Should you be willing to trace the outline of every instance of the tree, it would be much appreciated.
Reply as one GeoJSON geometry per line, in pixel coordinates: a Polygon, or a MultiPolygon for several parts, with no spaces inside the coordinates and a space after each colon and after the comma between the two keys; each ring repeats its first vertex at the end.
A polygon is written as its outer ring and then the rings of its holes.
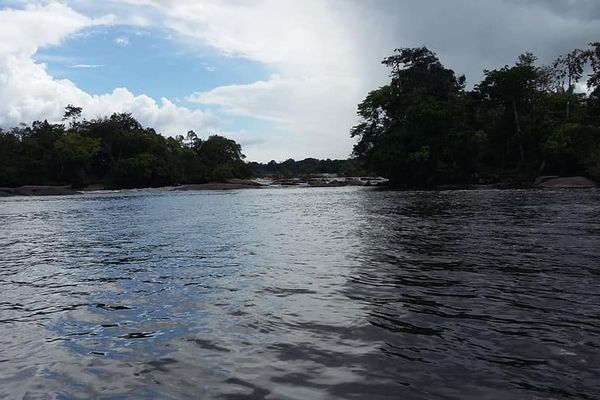
{"type": "Polygon", "coordinates": [[[557,58],[552,65],[554,69],[559,88],[569,93],[573,93],[576,85],[583,75],[586,58],[586,54],[580,49],[576,49],[565,55],[563,55],[557,58]]]}
{"type": "MultiPolygon", "coordinates": [[[[558,58],[553,64],[558,88],[571,96],[574,92],[577,84],[583,75],[585,62],[587,57],[585,52],[579,49],[576,49],[571,52],[558,58]]],[[[570,118],[572,102],[570,98],[566,98],[566,120],[570,118]]]]}
{"type": "MultiPolygon", "coordinates": [[[[360,158],[368,168],[389,179],[395,184],[419,184],[434,183],[442,173],[456,176],[465,173],[467,168],[459,167],[458,163],[448,162],[446,155],[454,153],[452,157],[467,159],[469,155],[463,154],[448,141],[446,133],[457,130],[460,125],[465,125],[460,120],[464,116],[468,102],[464,93],[465,78],[444,67],[435,54],[426,47],[397,49],[395,54],[384,59],[382,63],[391,69],[389,84],[371,92],[358,107],[358,112],[361,122],[352,129],[351,136],[359,139],[354,148],[354,155],[360,158]]],[[[473,133],[467,128],[466,135],[473,133]]]]}
{"type": "Polygon", "coordinates": [[[70,130],[74,131],[77,130],[82,113],[82,107],[77,107],[71,104],[69,104],[66,108],[62,119],[63,121],[68,120],[70,124],[70,130]]]}
{"type": "MultiPolygon", "coordinates": [[[[531,125],[527,123],[529,116],[542,95],[540,88],[547,86],[547,70],[535,66],[536,57],[529,53],[525,53],[519,57],[519,61],[512,67],[506,66],[500,69],[484,71],[485,78],[476,88],[483,105],[489,107],[498,107],[502,115],[497,122],[494,136],[501,136],[503,144],[503,168],[515,161],[514,153],[512,152],[513,146],[518,151],[516,159],[523,167],[527,157],[526,144],[531,142],[531,125]]],[[[531,162],[533,157],[529,157],[531,162]]]]}
{"type": "Polygon", "coordinates": [[[199,140],[197,135],[196,134],[193,130],[191,130],[187,132],[185,139],[183,139],[183,143],[188,147],[191,148],[195,147],[197,141],[199,140]]]}
{"type": "Polygon", "coordinates": [[[590,65],[592,71],[588,78],[587,84],[590,89],[597,91],[600,87],[600,42],[594,42],[589,44],[590,48],[583,52],[582,57],[584,61],[590,65]]]}
{"type": "Polygon", "coordinates": [[[204,141],[197,139],[194,145],[194,150],[202,162],[206,165],[209,170],[213,171],[211,179],[222,180],[229,178],[246,178],[249,172],[244,162],[245,156],[242,152],[241,146],[234,141],[219,135],[213,135],[204,141]]]}

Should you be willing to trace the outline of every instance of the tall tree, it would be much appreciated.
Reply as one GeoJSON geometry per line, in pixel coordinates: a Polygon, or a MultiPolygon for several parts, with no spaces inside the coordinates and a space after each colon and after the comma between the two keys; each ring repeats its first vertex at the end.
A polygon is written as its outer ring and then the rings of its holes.
{"type": "Polygon", "coordinates": [[[79,119],[81,118],[83,110],[82,108],[69,104],[65,109],[63,117],[63,121],[69,121],[70,126],[70,130],[76,131],[79,125],[79,119]]]}
{"type": "Polygon", "coordinates": [[[500,107],[504,115],[503,128],[499,129],[503,132],[504,140],[504,160],[510,158],[511,144],[515,143],[518,150],[518,158],[521,163],[525,162],[526,154],[524,144],[526,140],[527,130],[524,126],[524,116],[531,111],[533,103],[537,100],[539,83],[539,71],[534,65],[536,58],[530,52],[520,56],[518,62],[512,67],[506,66],[500,69],[492,70],[484,70],[485,79],[476,87],[476,91],[480,93],[483,102],[500,107]],[[506,127],[512,125],[512,136],[506,127]]]}
{"type": "MultiPolygon", "coordinates": [[[[447,163],[447,154],[457,150],[450,141],[446,140],[445,133],[458,131],[457,127],[463,123],[457,119],[463,116],[467,102],[464,92],[465,78],[444,67],[434,53],[426,47],[397,49],[395,54],[384,59],[382,63],[391,69],[391,83],[369,93],[365,100],[357,107],[361,122],[352,129],[351,136],[359,139],[354,149],[354,154],[364,161],[367,167],[381,175],[389,178],[396,184],[430,183],[436,180],[439,173],[454,175],[462,173],[469,168],[458,168],[456,163],[447,163]]],[[[467,134],[472,133],[467,129],[467,134]]]]}

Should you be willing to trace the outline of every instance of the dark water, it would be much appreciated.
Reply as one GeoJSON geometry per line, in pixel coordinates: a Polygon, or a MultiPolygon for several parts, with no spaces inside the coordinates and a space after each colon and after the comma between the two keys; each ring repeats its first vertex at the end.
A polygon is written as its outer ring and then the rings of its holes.
{"type": "Polygon", "coordinates": [[[224,399],[596,399],[600,397],[600,191],[545,191],[384,192],[352,188],[333,189],[271,189],[252,191],[190,193],[121,193],[59,198],[0,199],[0,398],[31,399],[219,398],[224,399]]]}

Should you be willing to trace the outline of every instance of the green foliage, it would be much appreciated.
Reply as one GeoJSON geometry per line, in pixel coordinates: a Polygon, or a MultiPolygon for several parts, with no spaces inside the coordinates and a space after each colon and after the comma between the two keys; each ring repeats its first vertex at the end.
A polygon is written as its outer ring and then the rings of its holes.
{"type": "Polygon", "coordinates": [[[592,126],[586,126],[575,123],[569,123],[561,126],[548,137],[545,145],[545,149],[554,164],[552,167],[556,170],[564,170],[572,172],[585,171],[586,174],[596,179],[600,178],[600,127],[592,126]]]}
{"type": "Polygon", "coordinates": [[[67,183],[78,188],[90,182],[103,182],[115,188],[149,187],[248,177],[249,171],[240,147],[235,141],[215,135],[202,142],[191,130],[186,138],[166,138],[150,128],[145,128],[129,113],[119,113],[91,120],[81,120],[81,108],[70,105],[66,108],[64,119],[70,122],[67,130],[64,125],[35,121],[31,126],[23,125],[7,132],[0,130],[0,186],[17,186],[25,184],[48,184],[67,183]]]}
{"type": "Polygon", "coordinates": [[[444,67],[433,52],[426,48],[398,49],[394,55],[383,60],[383,64],[391,68],[390,83],[371,92],[358,107],[360,122],[351,131],[351,136],[358,138],[353,152],[365,165],[398,185],[419,185],[486,180],[484,175],[535,175],[539,173],[569,174],[578,173],[597,177],[600,166],[598,159],[600,138],[597,133],[600,123],[600,43],[593,43],[588,50],[576,50],[560,58],[551,66],[536,66],[536,57],[530,53],[522,54],[514,65],[484,71],[484,79],[470,91],[466,91],[463,77],[444,67]],[[589,96],[575,92],[575,84],[581,79],[586,68],[591,71],[587,86],[593,91],[589,96]]]}
{"type": "Polygon", "coordinates": [[[211,171],[210,176],[205,177],[211,180],[223,181],[229,178],[243,178],[249,176],[249,171],[244,162],[245,157],[242,153],[241,146],[234,141],[218,135],[212,135],[205,141],[198,139],[194,140],[192,146],[193,149],[205,167],[207,171],[211,171]]]}
{"type": "Polygon", "coordinates": [[[160,186],[166,186],[178,181],[182,178],[181,171],[177,169],[176,165],[170,163],[165,159],[160,158],[153,154],[147,153],[143,153],[130,158],[119,160],[116,164],[109,177],[111,183],[113,187],[126,188],[134,188],[160,186]]]}
{"type": "Polygon", "coordinates": [[[100,140],[98,139],[85,137],[79,134],[73,133],[68,133],[58,138],[55,143],[55,148],[58,152],[63,162],[81,164],[85,164],[100,150],[100,140]]]}
{"type": "Polygon", "coordinates": [[[58,178],[65,178],[75,187],[82,187],[85,183],[86,169],[91,159],[100,149],[100,140],[98,139],[85,137],[76,133],[68,133],[59,137],[55,142],[54,147],[56,151],[57,158],[61,164],[61,171],[58,178]]]}
{"type": "Polygon", "coordinates": [[[471,134],[470,130],[462,131],[464,124],[460,117],[468,114],[469,101],[464,95],[463,91],[465,80],[463,76],[457,77],[453,71],[444,67],[433,53],[424,47],[414,49],[398,49],[394,55],[383,60],[383,64],[391,68],[391,83],[370,93],[358,108],[362,122],[353,128],[351,135],[360,139],[354,149],[354,154],[362,159],[369,168],[398,184],[434,183],[442,171],[449,173],[454,177],[468,172],[465,163],[456,163],[446,159],[458,150],[455,145],[447,140],[449,134],[471,134]]]}

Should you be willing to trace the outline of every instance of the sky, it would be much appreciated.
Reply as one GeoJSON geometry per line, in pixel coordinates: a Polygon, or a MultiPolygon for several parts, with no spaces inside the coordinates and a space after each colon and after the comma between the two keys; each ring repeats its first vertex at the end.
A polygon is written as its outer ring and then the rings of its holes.
{"type": "Polygon", "coordinates": [[[347,158],[354,143],[348,132],[358,121],[355,108],[369,92],[388,82],[388,72],[379,62],[396,48],[426,46],[435,51],[445,65],[466,76],[470,86],[482,78],[482,71],[514,63],[519,54],[531,50],[546,65],[560,55],[600,39],[600,5],[597,0],[179,0],[84,0],[42,1],[0,0],[0,127],[7,128],[36,120],[59,121],[67,104],[82,106],[86,119],[128,111],[143,124],[167,136],[184,135],[192,129],[201,137],[219,133],[238,141],[250,161],[320,158],[347,158]]]}

